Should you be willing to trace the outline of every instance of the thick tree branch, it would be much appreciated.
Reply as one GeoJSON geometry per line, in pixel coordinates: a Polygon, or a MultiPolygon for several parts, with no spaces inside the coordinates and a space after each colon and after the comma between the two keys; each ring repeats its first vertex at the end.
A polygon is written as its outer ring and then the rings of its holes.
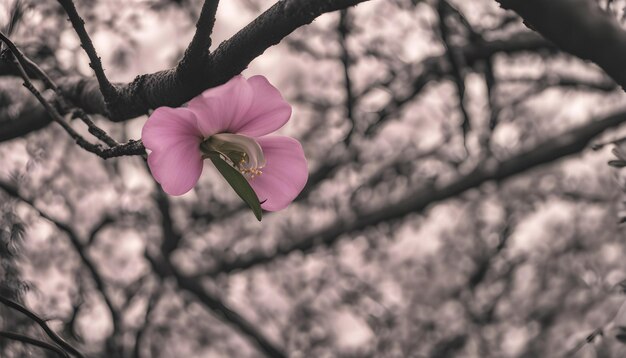
{"type": "Polygon", "coordinates": [[[45,128],[52,122],[52,118],[38,102],[33,98],[28,97],[18,113],[13,113],[0,109],[0,142],[6,141],[24,136],[32,132],[45,128]]]}
{"type": "Polygon", "coordinates": [[[208,59],[209,49],[212,43],[211,34],[212,33],[216,18],[215,18],[219,2],[219,0],[205,0],[198,20],[196,24],[196,31],[178,66],[179,72],[184,73],[188,76],[193,76],[196,69],[202,68],[208,59]]]}
{"type": "MultiPolygon", "coordinates": [[[[552,44],[532,33],[514,34],[510,39],[487,41],[479,45],[469,45],[461,48],[468,66],[498,53],[511,54],[527,51],[555,50],[552,44]]],[[[78,105],[88,113],[105,113],[106,107],[97,82],[90,78],[72,77],[57,81],[63,94],[73,103],[78,105]]],[[[19,137],[44,127],[50,123],[52,119],[42,106],[37,105],[30,107],[20,116],[20,120],[0,120],[0,142],[19,137]]],[[[423,61],[424,67],[414,82],[415,95],[431,80],[437,79],[448,74],[442,66],[442,58],[435,57],[423,61]]],[[[415,97],[410,94],[405,97],[393,99],[397,107],[415,97]]],[[[385,119],[397,111],[390,109],[380,115],[385,119]]],[[[364,93],[354,94],[355,99],[361,97],[364,93]]]]}
{"type": "Polygon", "coordinates": [[[620,112],[561,134],[538,145],[532,149],[514,156],[503,162],[487,162],[480,166],[470,173],[438,188],[426,187],[407,195],[403,199],[351,218],[343,218],[321,230],[305,237],[298,239],[288,240],[290,243],[277,247],[272,253],[257,252],[242,256],[234,260],[220,262],[205,274],[212,275],[246,269],[273,261],[278,257],[285,256],[293,252],[300,251],[306,252],[321,246],[329,246],[337,242],[341,237],[387,221],[400,219],[409,214],[422,211],[432,204],[458,196],[466,191],[479,186],[489,181],[501,181],[526,171],[582,151],[592,139],[606,130],[626,122],[626,112],[620,112]]]}
{"type": "MultiPolygon", "coordinates": [[[[162,106],[178,107],[204,90],[222,84],[245,69],[251,61],[260,55],[268,48],[276,44],[296,29],[311,22],[317,17],[325,13],[349,7],[368,0],[281,0],[230,39],[222,43],[214,53],[208,55],[208,48],[217,4],[216,0],[206,0],[197,25],[197,32],[179,65],[171,69],[139,76],[131,83],[115,85],[111,91],[105,76],[92,44],[91,45],[81,20],[70,0],[59,0],[69,13],[76,15],[70,16],[86,49],[94,49],[87,51],[93,66],[98,69],[96,78],[68,78],[58,84],[62,92],[72,102],[89,113],[95,113],[109,116],[115,121],[127,120],[146,114],[149,110],[162,106]],[[207,56],[201,55],[201,63],[195,60],[205,47],[207,56]],[[101,87],[107,93],[115,93],[103,97],[101,87]],[[106,106],[110,104],[111,114],[106,106]]],[[[13,124],[6,129],[0,124],[0,141],[11,139],[41,128],[50,123],[53,118],[42,108],[36,107],[28,117],[28,121],[18,126],[13,124]]]]}
{"type": "MultiPolygon", "coordinates": [[[[194,68],[193,72],[181,70],[181,66],[167,70],[139,76],[131,83],[117,85],[118,94],[112,106],[115,112],[111,113],[113,121],[122,121],[146,114],[149,110],[162,106],[178,107],[206,89],[222,84],[245,69],[250,62],[298,28],[310,23],[320,15],[352,6],[368,0],[281,0],[228,40],[224,42],[211,54],[201,68],[194,68]]],[[[70,98],[72,102],[80,105],[82,98],[70,98]]],[[[101,107],[98,112],[106,114],[101,107]]]]}
{"type": "Polygon", "coordinates": [[[624,65],[626,61],[626,33],[612,15],[600,8],[599,3],[595,0],[497,0],[504,8],[513,10],[521,16],[527,25],[541,34],[561,49],[583,59],[592,61],[598,65],[622,87],[626,90],[626,69],[624,65]]]}

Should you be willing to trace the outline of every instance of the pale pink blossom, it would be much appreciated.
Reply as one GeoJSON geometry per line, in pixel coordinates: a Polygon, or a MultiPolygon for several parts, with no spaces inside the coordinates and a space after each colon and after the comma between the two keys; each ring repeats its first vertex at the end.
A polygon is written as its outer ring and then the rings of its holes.
{"type": "Polygon", "coordinates": [[[269,211],[281,210],[294,200],[306,183],[308,175],[307,164],[301,144],[291,137],[269,135],[283,126],[291,117],[291,107],[282,97],[279,91],[262,76],[254,76],[248,79],[237,75],[224,85],[209,89],[188,102],[187,106],[178,108],[160,107],[153,112],[143,127],[142,138],[145,147],[149,150],[148,163],[153,176],[167,194],[181,195],[191,190],[199,180],[203,169],[205,154],[209,151],[217,152],[244,175],[262,203],[262,208],[269,211]]]}

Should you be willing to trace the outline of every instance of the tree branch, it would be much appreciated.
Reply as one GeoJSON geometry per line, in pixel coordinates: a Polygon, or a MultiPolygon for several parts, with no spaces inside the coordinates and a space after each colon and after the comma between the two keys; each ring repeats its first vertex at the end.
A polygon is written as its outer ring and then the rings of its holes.
{"type": "Polygon", "coordinates": [[[17,341],[23,342],[23,343],[35,346],[54,352],[63,357],[69,357],[67,353],[58,347],[52,344],[42,341],[17,333],[4,331],[0,331],[0,337],[17,341]]]}
{"type": "MultiPolygon", "coordinates": [[[[411,89],[408,93],[397,96],[393,96],[390,101],[375,114],[376,120],[369,124],[365,131],[365,136],[371,136],[375,135],[382,125],[395,114],[398,113],[401,107],[412,100],[432,81],[443,78],[451,74],[450,70],[444,66],[447,60],[446,55],[428,57],[420,63],[419,70],[412,78],[411,89]]],[[[472,66],[479,62],[487,60],[496,54],[512,54],[530,51],[555,51],[554,47],[546,41],[538,36],[531,33],[517,33],[507,40],[499,40],[487,41],[483,43],[477,43],[464,46],[458,50],[468,66],[472,66]]],[[[366,93],[360,93],[356,98],[360,98],[366,93]]],[[[366,91],[372,90],[374,86],[367,88],[366,91]]]]}
{"type": "Polygon", "coordinates": [[[88,245],[91,245],[95,240],[98,234],[104,229],[108,226],[116,222],[116,220],[110,216],[106,215],[93,227],[89,233],[87,241],[88,245]]]}
{"type": "Polygon", "coordinates": [[[98,56],[95,48],[84,26],[84,20],[80,17],[72,0],[58,0],[61,5],[64,9],[81,42],[81,46],[85,51],[90,61],[90,67],[93,69],[101,91],[105,99],[107,104],[116,97],[117,92],[114,86],[110,83],[105,74],[102,65],[100,57],[98,56]]]}
{"type": "Polygon", "coordinates": [[[141,347],[143,339],[149,328],[152,322],[152,313],[155,307],[158,303],[160,299],[161,293],[161,287],[156,287],[154,291],[149,294],[148,301],[146,309],[144,316],[144,322],[142,326],[136,331],[135,338],[135,345],[133,350],[132,358],[141,358],[141,347]]]}
{"type": "MultiPolygon", "coordinates": [[[[35,62],[31,60],[14,45],[5,35],[0,33],[2,41],[7,44],[11,53],[16,57],[19,62],[17,66],[18,72],[25,81],[29,72],[33,73],[34,76],[39,78],[46,86],[47,88],[51,89],[56,93],[59,106],[64,112],[68,111],[70,107],[68,103],[64,100],[63,95],[60,91],[57,85],[35,62]]],[[[74,116],[80,118],[87,126],[90,133],[110,147],[114,147],[120,145],[103,130],[96,125],[82,109],[74,109],[73,112],[74,116]]]]}
{"type": "MultiPolygon", "coordinates": [[[[392,98],[376,113],[378,117],[377,121],[371,124],[366,131],[366,135],[374,135],[376,130],[385,122],[393,117],[393,115],[401,111],[403,107],[420,94],[429,82],[445,77],[449,74],[441,65],[444,56],[435,56],[423,61],[423,67],[412,84],[413,88],[408,94],[392,98]]],[[[506,41],[498,40],[464,47],[463,52],[469,66],[486,59],[498,53],[504,53],[509,54],[527,51],[552,50],[553,46],[535,34],[529,33],[515,34],[512,40],[506,41]]],[[[295,201],[300,201],[307,198],[310,193],[325,179],[332,175],[343,165],[356,159],[353,154],[344,156],[332,161],[324,161],[317,170],[311,173],[305,187],[295,201]]],[[[230,210],[220,211],[217,215],[207,212],[193,212],[194,219],[205,218],[212,220],[219,220],[225,217],[229,217],[246,209],[246,205],[230,210]]],[[[368,90],[367,89],[357,95],[353,95],[355,104],[368,90]]],[[[607,90],[614,89],[616,85],[600,84],[603,90],[608,86],[607,90]]],[[[397,77],[407,77],[403,73],[397,77]]],[[[562,85],[570,85],[569,81],[562,85]]],[[[584,86],[584,82],[576,82],[584,86]]],[[[576,81],[571,79],[572,84],[576,81]]]]}
{"type": "Polygon", "coordinates": [[[4,182],[0,181],[0,189],[4,191],[10,196],[26,204],[36,211],[39,215],[53,224],[60,230],[66,233],[69,239],[71,244],[79,256],[82,262],[89,272],[97,288],[101,293],[106,305],[108,307],[112,317],[114,332],[119,332],[120,320],[119,314],[106,291],[104,280],[100,275],[95,264],[88,256],[84,246],[79,238],[78,234],[68,225],[58,221],[39,209],[33,201],[21,195],[16,188],[4,182]]]}
{"type": "Polygon", "coordinates": [[[286,357],[285,353],[273,343],[260,331],[246,319],[223,303],[219,298],[207,293],[201,284],[199,279],[193,277],[189,277],[179,272],[170,260],[170,256],[182,239],[181,235],[174,227],[169,208],[169,198],[160,190],[156,197],[157,205],[162,216],[161,225],[163,237],[160,256],[158,259],[146,254],[146,257],[150,263],[155,274],[162,279],[169,277],[174,277],[180,288],[190,293],[207,308],[223,321],[231,325],[253,342],[260,350],[270,357],[286,357]]]}
{"type": "MultiPolygon", "coordinates": [[[[310,23],[321,14],[346,8],[368,0],[281,0],[229,39],[222,43],[197,70],[193,71],[193,76],[189,77],[186,71],[181,71],[180,63],[174,68],[150,74],[140,75],[132,83],[116,85],[118,93],[112,106],[112,120],[119,121],[127,120],[146,114],[149,110],[162,106],[178,107],[206,89],[222,84],[245,69],[250,62],[298,28],[310,23]]],[[[80,96],[70,98],[73,103],[80,105],[84,97],[80,96]]],[[[98,108],[98,113],[106,114],[105,108],[98,108]]],[[[75,91],[62,87],[65,93],[71,93],[75,91]]],[[[89,96],[98,95],[90,92],[89,96]]]]}
{"type": "Polygon", "coordinates": [[[53,121],[51,116],[45,110],[36,99],[29,94],[24,100],[20,107],[21,110],[16,114],[6,110],[6,108],[0,109],[0,142],[22,137],[32,132],[37,131],[46,127],[53,121]]]}
{"type": "MultiPolygon", "coordinates": [[[[54,121],[58,123],[75,141],[80,147],[105,159],[119,156],[134,155],[141,155],[145,154],[145,149],[140,141],[131,140],[124,144],[118,144],[101,129],[94,124],[86,115],[80,108],[76,113],[87,125],[92,134],[112,147],[104,148],[98,144],[94,144],[88,141],[72,128],[70,124],[66,122],[55,106],[48,101],[38,89],[34,86],[26,72],[24,66],[31,63],[19,49],[14,45],[10,39],[0,31],[0,40],[8,46],[15,65],[19,71],[23,80],[23,84],[35,97],[54,121]]],[[[60,107],[66,108],[67,104],[60,98],[58,99],[60,107]]],[[[56,90],[57,86],[48,79],[50,85],[56,90]]],[[[43,72],[41,72],[42,77],[47,78],[43,72]]]]}
{"type": "Polygon", "coordinates": [[[32,320],[37,323],[52,340],[61,347],[65,350],[78,357],[83,357],[82,353],[81,353],[53,331],[47,324],[45,320],[24,306],[16,302],[4,297],[0,296],[0,302],[8,307],[9,307],[22,313],[32,320]]]}
{"type": "MultiPolygon", "coordinates": [[[[554,50],[554,46],[535,34],[529,33],[514,34],[509,40],[499,40],[487,41],[479,45],[469,45],[462,48],[463,55],[470,66],[477,62],[498,53],[511,54],[527,51],[554,50]]],[[[88,113],[95,113],[104,114],[106,107],[97,83],[92,78],[72,77],[57,81],[62,93],[73,103],[79,106],[88,113]]],[[[0,142],[19,137],[33,131],[41,129],[50,123],[52,119],[43,106],[29,106],[26,113],[20,115],[20,120],[0,121],[0,142]]],[[[441,58],[433,57],[422,62],[424,67],[414,82],[415,94],[410,94],[405,97],[392,99],[399,105],[408,101],[416,95],[423,86],[431,80],[447,75],[441,66],[441,58]]],[[[382,123],[396,111],[387,106],[389,110],[380,114],[382,123]]],[[[355,99],[362,97],[364,92],[354,94],[355,99]]],[[[214,70],[219,71],[221,67],[214,66],[214,70]]],[[[366,132],[375,132],[373,127],[366,132]]],[[[372,126],[377,127],[379,123],[372,126]]],[[[373,89],[374,85],[368,88],[373,89]]]]}
{"type": "Polygon", "coordinates": [[[83,354],[73,347],[51,329],[48,325],[45,320],[32,311],[18,303],[7,298],[0,296],[0,303],[15,310],[20,312],[37,323],[52,340],[61,347],[72,354],[78,357],[83,357],[83,354]]]}
{"type": "MultiPolygon", "coordinates": [[[[111,116],[111,120],[120,121],[131,119],[148,113],[149,110],[162,106],[178,107],[206,89],[222,84],[245,69],[252,60],[259,56],[268,48],[276,44],[296,29],[309,23],[322,14],[349,7],[368,0],[283,0],[278,2],[231,38],[221,44],[215,52],[206,56],[206,60],[201,63],[201,68],[197,68],[200,62],[191,60],[189,54],[200,54],[211,45],[210,35],[213,24],[217,1],[209,0],[205,1],[197,27],[197,31],[184,57],[175,68],[139,76],[130,83],[113,85],[114,90],[110,89],[98,58],[85,30],[82,22],[70,0],[59,0],[69,14],[85,48],[94,50],[87,51],[97,76],[96,78],[83,78],[77,77],[65,79],[59,83],[60,90],[69,100],[87,112],[111,116]],[[101,87],[107,93],[111,96],[102,96],[101,87]]],[[[36,107],[29,116],[29,121],[18,126],[12,125],[6,130],[0,126],[0,141],[14,138],[44,127],[54,119],[42,108],[36,107]]],[[[105,157],[117,156],[112,153],[105,153],[105,157]]]]}
{"type": "Polygon", "coordinates": [[[526,171],[582,151],[592,139],[610,128],[618,126],[626,121],[626,112],[620,112],[569,131],[541,143],[531,150],[518,154],[503,162],[488,162],[483,164],[470,173],[438,188],[426,187],[408,194],[402,199],[352,218],[342,218],[319,231],[298,239],[288,240],[288,244],[278,247],[271,253],[258,252],[229,261],[221,261],[205,274],[212,275],[247,269],[270,262],[279,257],[285,256],[297,251],[308,252],[320,246],[330,246],[337,242],[341,237],[387,221],[400,219],[409,214],[422,211],[432,204],[458,196],[466,191],[480,186],[489,181],[501,181],[526,171]]]}
{"type": "Polygon", "coordinates": [[[150,262],[156,274],[163,279],[172,276],[176,279],[179,287],[191,294],[203,305],[214,313],[223,321],[233,326],[237,329],[253,342],[263,352],[269,357],[286,357],[285,353],[268,340],[267,338],[242,316],[228,307],[219,299],[207,293],[197,279],[186,276],[175,270],[170,263],[163,260],[159,260],[146,256],[150,262]]]}
{"type": "Polygon", "coordinates": [[[198,20],[196,24],[196,31],[181,60],[178,65],[178,70],[181,75],[192,77],[195,71],[202,68],[208,59],[209,49],[212,43],[211,35],[215,24],[216,16],[219,0],[205,0],[198,20]]]}
{"type": "Polygon", "coordinates": [[[444,0],[439,0],[437,7],[439,18],[439,28],[442,42],[446,50],[445,53],[447,59],[451,66],[451,72],[457,91],[459,108],[463,118],[462,127],[464,144],[467,140],[467,135],[471,128],[471,121],[468,110],[465,105],[465,76],[464,72],[466,67],[465,60],[461,52],[450,41],[450,30],[446,22],[448,15],[451,10],[452,6],[444,0]]]}
{"type": "Polygon", "coordinates": [[[623,65],[626,61],[626,33],[614,17],[609,13],[601,9],[597,1],[593,0],[497,0],[504,8],[513,10],[519,14],[530,28],[537,31],[551,41],[561,49],[583,59],[592,61],[598,65],[622,87],[626,90],[626,70],[623,65]]]}
{"type": "Polygon", "coordinates": [[[345,98],[346,116],[350,124],[350,128],[344,140],[345,145],[349,145],[352,137],[356,129],[356,121],[354,113],[354,94],[352,88],[352,82],[350,74],[350,69],[352,64],[352,60],[350,54],[347,43],[351,28],[351,18],[347,9],[345,9],[340,11],[340,16],[338,28],[339,42],[341,49],[341,61],[343,68],[344,80],[345,98]]]}

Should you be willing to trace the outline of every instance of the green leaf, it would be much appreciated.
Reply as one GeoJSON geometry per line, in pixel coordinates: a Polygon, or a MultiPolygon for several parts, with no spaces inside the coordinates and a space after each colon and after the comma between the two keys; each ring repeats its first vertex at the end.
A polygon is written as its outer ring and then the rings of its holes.
{"type": "Polygon", "coordinates": [[[262,213],[261,204],[256,194],[244,176],[238,170],[234,168],[221,158],[219,154],[215,152],[208,153],[208,156],[221,174],[235,191],[251,209],[258,220],[261,221],[262,217],[262,213]]]}

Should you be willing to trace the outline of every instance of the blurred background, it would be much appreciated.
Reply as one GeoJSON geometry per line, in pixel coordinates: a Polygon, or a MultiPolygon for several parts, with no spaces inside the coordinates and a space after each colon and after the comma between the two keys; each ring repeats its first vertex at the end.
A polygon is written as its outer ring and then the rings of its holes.
{"type": "MultiPolygon", "coordinates": [[[[280,132],[302,140],[311,174],[304,192],[284,211],[266,214],[259,224],[215,170],[208,165],[196,189],[181,197],[169,197],[158,189],[141,156],[104,160],[78,147],[56,123],[16,139],[0,141],[0,181],[17,188],[17,193],[0,189],[0,294],[21,302],[48,320],[48,325],[89,357],[546,357],[626,357],[626,308],[620,313],[626,287],[625,230],[622,225],[624,174],[606,163],[615,158],[606,142],[621,138],[626,132],[615,125],[601,136],[596,124],[625,106],[625,93],[595,66],[561,52],[491,0],[461,1],[373,0],[343,11],[327,14],[300,29],[255,60],[243,75],[266,75],[294,107],[292,119],[280,132]]],[[[76,0],[110,80],[121,82],[175,65],[192,37],[201,5],[200,0],[76,0]]],[[[87,58],[61,7],[54,0],[0,0],[0,25],[18,46],[55,79],[92,75],[87,58]]],[[[222,0],[212,41],[216,47],[272,5],[274,0],[222,0]]],[[[0,126],[19,120],[38,104],[5,63],[0,69],[0,126]]],[[[0,328],[46,339],[38,325],[4,306],[0,310],[0,328]]],[[[97,123],[120,141],[139,137],[146,116],[118,124],[96,116],[97,123]]],[[[0,357],[39,357],[48,354],[38,348],[2,338],[0,357]]],[[[614,0],[609,10],[620,20],[624,3],[614,0]]]]}

